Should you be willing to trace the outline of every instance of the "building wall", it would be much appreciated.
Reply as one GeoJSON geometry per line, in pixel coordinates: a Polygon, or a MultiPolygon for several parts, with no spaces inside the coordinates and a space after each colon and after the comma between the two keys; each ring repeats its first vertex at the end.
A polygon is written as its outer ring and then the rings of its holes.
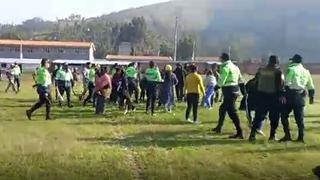
{"type": "MultiPolygon", "coordinates": [[[[56,47],[44,47],[24,46],[22,47],[23,53],[23,58],[30,59],[40,59],[42,58],[57,59],[80,60],[78,59],[89,60],[93,55],[89,48],[70,48],[60,47],[62,48],[56,47]]],[[[0,46],[0,58],[20,58],[20,46],[0,46]]]]}

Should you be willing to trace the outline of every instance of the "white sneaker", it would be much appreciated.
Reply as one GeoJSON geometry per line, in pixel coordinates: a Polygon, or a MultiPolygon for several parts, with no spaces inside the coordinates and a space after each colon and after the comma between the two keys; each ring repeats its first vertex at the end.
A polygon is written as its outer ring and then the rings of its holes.
{"type": "Polygon", "coordinates": [[[265,136],[264,132],[261,130],[258,130],[256,131],[257,133],[258,134],[262,136],[265,136]]]}
{"type": "Polygon", "coordinates": [[[201,121],[197,121],[193,122],[193,123],[197,125],[201,124],[201,121]]]}
{"type": "Polygon", "coordinates": [[[193,124],[193,122],[189,117],[186,121],[193,124]]]}

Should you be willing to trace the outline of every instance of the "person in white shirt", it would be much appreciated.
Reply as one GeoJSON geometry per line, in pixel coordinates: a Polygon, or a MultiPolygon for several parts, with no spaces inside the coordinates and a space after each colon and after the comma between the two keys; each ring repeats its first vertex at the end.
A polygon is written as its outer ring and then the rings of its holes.
{"type": "Polygon", "coordinates": [[[215,93],[214,89],[217,83],[216,78],[213,73],[212,70],[209,70],[206,76],[205,82],[206,90],[205,96],[204,99],[204,106],[209,109],[213,107],[212,101],[212,97],[213,97],[215,93]]]}

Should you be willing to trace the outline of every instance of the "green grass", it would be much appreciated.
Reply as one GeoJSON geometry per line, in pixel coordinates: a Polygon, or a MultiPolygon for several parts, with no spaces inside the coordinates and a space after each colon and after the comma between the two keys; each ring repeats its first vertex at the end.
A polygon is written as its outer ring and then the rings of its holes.
{"type": "MultiPolygon", "coordinates": [[[[255,144],[250,143],[246,140],[230,140],[226,138],[235,131],[230,120],[226,119],[223,135],[214,135],[208,131],[216,124],[218,107],[211,111],[203,109],[200,110],[200,119],[203,125],[191,125],[183,122],[184,104],[179,104],[174,114],[163,114],[159,112],[157,117],[151,117],[144,114],[142,105],[136,113],[125,116],[115,108],[108,106],[106,115],[98,117],[93,114],[93,110],[89,107],[82,108],[74,97],[74,109],[54,107],[52,113],[56,121],[44,121],[44,108],[34,114],[33,121],[26,120],[25,111],[36,101],[37,95],[35,90],[31,88],[32,83],[29,77],[25,75],[21,92],[17,95],[12,93],[4,94],[5,81],[0,83],[0,179],[114,179],[166,179],[178,180],[201,179],[295,179],[315,179],[310,169],[320,164],[320,106],[319,102],[312,106],[306,107],[306,144],[288,143],[268,143],[265,138],[259,137],[255,144]]],[[[244,113],[241,112],[242,125],[247,135],[249,131],[244,113]]],[[[292,119],[291,124],[294,133],[297,127],[292,119]]],[[[281,125],[278,130],[279,138],[283,135],[281,125]]],[[[316,76],[315,84],[320,85],[320,77],[316,76]]],[[[269,125],[265,124],[265,132],[268,132],[269,125]]]]}

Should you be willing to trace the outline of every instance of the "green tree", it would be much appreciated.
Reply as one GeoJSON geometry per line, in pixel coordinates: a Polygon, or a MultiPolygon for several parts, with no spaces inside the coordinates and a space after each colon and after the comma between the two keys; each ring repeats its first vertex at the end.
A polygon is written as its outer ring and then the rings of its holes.
{"type": "Polygon", "coordinates": [[[194,45],[194,41],[193,37],[189,35],[180,40],[178,44],[177,55],[178,59],[181,60],[186,61],[191,59],[192,58],[194,45]]]}

